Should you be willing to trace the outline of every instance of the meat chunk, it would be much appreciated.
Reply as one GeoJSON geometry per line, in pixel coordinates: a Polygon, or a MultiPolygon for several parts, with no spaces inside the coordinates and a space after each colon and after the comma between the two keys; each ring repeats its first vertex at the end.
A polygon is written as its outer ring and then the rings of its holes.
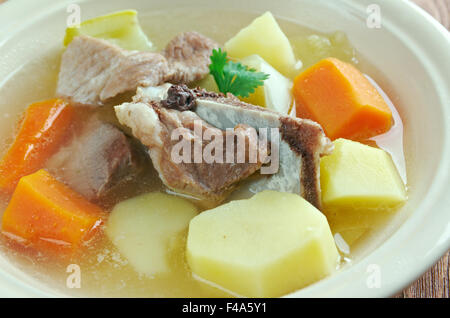
{"type": "Polygon", "coordinates": [[[195,32],[187,32],[181,34],[172,40],[162,54],[149,52],[128,51],[114,45],[107,41],[83,35],[76,37],[68,46],[63,54],[60,69],[57,90],[57,95],[69,101],[73,104],[95,106],[102,105],[105,101],[122,93],[130,91],[135,91],[138,86],[156,86],[166,82],[173,81],[179,83],[187,83],[200,79],[208,74],[209,57],[213,48],[219,46],[215,42],[195,32]]]}
{"type": "MultiPolygon", "coordinates": [[[[167,187],[177,192],[214,204],[220,203],[233,188],[239,180],[246,178],[261,168],[262,162],[257,156],[256,161],[246,160],[242,163],[233,162],[231,163],[215,161],[209,162],[203,157],[206,147],[210,147],[215,139],[207,140],[199,140],[199,133],[203,134],[207,128],[213,136],[222,136],[222,142],[226,141],[226,132],[209,125],[198,117],[195,113],[188,111],[182,112],[175,110],[166,109],[156,102],[148,103],[136,102],[134,103],[126,103],[116,107],[116,114],[121,123],[131,128],[134,135],[147,147],[154,166],[158,172],[161,179],[167,187]],[[180,144],[181,139],[188,143],[189,153],[183,160],[177,159],[179,152],[176,147],[180,144]],[[197,155],[195,144],[199,142],[197,155]],[[177,138],[173,138],[175,130],[177,138]]],[[[243,125],[237,125],[234,129],[232,138],[245,140],[246,153],[255,152],[263,152],[255,139],[250,127],[243,125]]],[[[222,159],[227,156],[226,151],[233,151],[233,156],[237,157],[238,142],[231,149],[222,144],[223,153],[213,153],[222,159]]]]}
{"type": "Polygon", "coordinates": [[[257,192],[267,189],[288,192],[298,193],[316,207],[321,209],[320,166],[320,157],[331,153],[333,145],[325,135],[320,125],[315,122],[308,120],[284,116],[266,109],[237,101],[233,98],[208,98],[196,99],[196,113],[204,120],[218,128],[225,129],[238,123],[243,123],[256,128],[278,128],[280,133],[279,150],[279,171],[254,185],[252,191],[257,192]]]}
{"type": "Polygon", "coordinates": [[[97,201],[104,197],[113,189],[120,184],[128,181],[134,178],[140,171],[145,154],[140,152],[121,131],[112,125],[101,121],[95,117],[91,117],[83,126],[80,132],[76,134],[68,145],[63,148],[50,159],[47,164],[47,170],[73,189],[91,201],[97,201]]]}
{"type": "Polygon", "coordinates": [[[167,60],[171,71],[171,74],[167,81],[173,83],[187,83],[202,79],[205,76],[209,73],[210,57],[213,49],[215,49],[219,47],[218,43],[196,32],[186,32],[177,36],[168,43],[163,53],[167,60]]]}
{"type": "Polygon", "coordinates": [[[148,52],[127,51],[115,46],[104,40],[82,35],[75,38],[68,46],[62,57],[57,89],[57,95],[68,100],[73,104],[92,105],[100,105],[108,99],[124,92],[134,90],[139,86],[151,86],[158,85],[164,82],[169,72],[167,60],[161,54],[148,52]]]}
{"type": "Polygon", "coordinates": [[[279,132],[279,140],[271,140],[271,135],[266,136],[272,144],[277,143],[278,147],[277,152],[279,170],[252,184],[251,192],[257,192],[268,189],[286,192],[298,193],[319,209],[321,205],[320,180],[320,156],[331,153],[333,146],[331,142],[325,135],[320,125],[315,122],[308,120],[284,116],[278,113],[256,106],[241,102],[238,98],[232,95],[225,96],[221,94],[216,94],[199,90],[190,90],[191,98],[186,98],[186,88],[175,88],[167,84],[158,88],[139,88],[134,99],[137,102],[141,101],[148,102],[152,100],[159,100],[170,108],[181,111],[188,107],[179,101],[189,102],[189,108],[193,110],[196,115],[212,126],[223,130],[242,124],[258,129],[265,128],[276,128],[279,132]],[[177,98],[176,94],[183,95],[177,98]]]}

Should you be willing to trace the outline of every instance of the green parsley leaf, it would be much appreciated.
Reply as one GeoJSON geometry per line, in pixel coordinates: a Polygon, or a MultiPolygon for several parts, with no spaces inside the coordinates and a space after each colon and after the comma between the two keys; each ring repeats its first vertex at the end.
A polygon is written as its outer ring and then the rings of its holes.
{"type": "Polygon", "coordinates": [[[214,49],[210,58],[212,63],[209,65],[210,73],[214,78],[220,91],[225,94],[227,93],[231,93],[236,96],[247,97],[251,94],[254,93],[256,88],[264,84],[263,81],[269,77],[269,74],[259,72],[240,63],[227,60],[227,53],[223,51],[219,48],[218,50],[214,49]]]}

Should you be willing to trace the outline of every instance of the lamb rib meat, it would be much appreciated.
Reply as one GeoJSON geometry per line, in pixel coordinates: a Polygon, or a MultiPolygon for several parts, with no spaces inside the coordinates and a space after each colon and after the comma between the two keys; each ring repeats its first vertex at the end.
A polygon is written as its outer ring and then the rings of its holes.
{"type": "Polygon", "coordinates": [[[102,121],[94,116],[89,119],[73,137],[71,141],[50,158],[46,165],[46,169],[67,185],[91,201],[101,200],[120,184],[128,183],[143,170],[147,155],[117,128],[110,124],[102,121]]]}
{"type": "Polygon", "coordinates": [[[69,101],[75,105],[99,106],[117,95],[130,91],[135,91],[138,86],[156,86],[166,82],[185,83],[200,79],[209,73],[209,58],[212,50],[219,46],[216,42],[196,32],[185,32],[174,38],[162,53],[150,52],[127,51],[104,40],[82,35],[75,38],[68,46],[62,56],[56,95],[69,101]]]}
{"type": "Polygon", "coordinates": [[[298,193],[316,207],[321,209],[320,168],[320,157],[332,153],[333,145],[325,135],[321,126],[317,123],[310,120],[284,116],[257,106],[244,103],[232,96],[215,98],[207,97],[200,97],[196,99],[196,114],[210,124],[221,129],[225,129],[238,123],[242,123],[257,129],[264,128],[278,128],[280,133],[279,148],[279,168],[278,172],[259,181],[253,185],[252,192],[257,192],[267,189],[289,192],[298,193]]]}
{"type": "MultiPolygon", "coordinates": [[[[165,84],[157,87],[138,88],[132,103],[116,106],[116,115],[123,124],[132,128],[134,135],[150,148],[150,154],[155,165],[155,160],[152,155],[154,148],[152,144],[157,140],[161,145],[161,112],[179,116],[194,116],[203,120],[205,124],[223,131],[240,125],[258,130],[262,128],[276,128],[279,132],[279,140],[271,140],[270,134],[267,135],[268,142],[278,144],[278,170],[274,173],[256,181],[252,186],[251,191],[256,192],[269,189],[300,194],[316,207],[321,208],[320,179],[319,165],[321,156],[331,153],[333,146],[331,142],[325,135],[320,125],[312,121],[308,120],[284,116],[257,106],[244,103],[234,96],[213,93],[197,89],[191,90],[184,86],[165,84]],[[143,120],[146,116],[152,120],[143,120]],[[154,111],[157,104],[158,112],[154,111]]],[[[160,167],[160,175],[167,186],[167,176],[160,167]]],[[[157,167],[162,162],[160,157],[155,159],[157,167]]],[[[181,183],[177,188],[183,188],[184,180],[180,179],[181,183]]],[[[248,175],[243,174],[240,178],[234,178],[240,180],[248,175]]],[[[259,166],[255,171],[261,167],[263,162],[259,162],[259,166]]],[[[205,179],[214,175],[205,175],[205,179]]]]}

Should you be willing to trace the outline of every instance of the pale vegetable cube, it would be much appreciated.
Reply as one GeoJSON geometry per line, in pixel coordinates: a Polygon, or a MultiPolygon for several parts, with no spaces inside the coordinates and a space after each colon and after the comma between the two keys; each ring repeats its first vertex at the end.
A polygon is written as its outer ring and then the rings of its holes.
{"type": "Polygon", "coordinates": [[[170,271],[167,259],[171,241],[175,237],[188,227],[189,222],[198,212],[196,207],[190,202],[182,198],[162,193],[156,192],[139,196],[122,202],[115,206],[109,217],[106,227],[106,233],[108,237],[118,249],[119,251],[139,273],[149,276],[166,273],[170,271]]]}
{"type": "Polygon", "coordinates": [[[291,91],[292,87],[292,82],[276,70],[274,68],[258,55],[251,55],[241,60],[241,63],[257,70],[257,71],[269,74],[269,78],[264,81],[264,85],[256,88],[255,92],[248,97],[243,99],[245,101],[252,104],[262,106],[285,115],[289,112],[292,102],[292,95],[291,91]]]}
{"type": "Polygon", "coordinates": [[[198,215],[190,221],[187,245],[187,259],[192,272],[202,279],[211,282],[239,295],[251,297],[275,297],[288,293],[312,283],[335,271],[339,257],[326,217],[318,210],[299,195],[272,191],[264,191],[255,195],[250,199],[233,201],[198,215]]]}
{"type": "Polygon", "coordinates": [[[267,12],[254,20],[250,25],[240,30],[233,38],[226,42],[224,48],[231,57],[241,59],[250,55],[256,54],[260,56],[271,65],[280,72],[285,75],[291,74],[296,62],[293,50],[289,41],[270,12],[267,12]]]}
{"type": "Polygon", "coordinates": [[[152,44],[142,30],[137,19],[137,12],[134,10],[124,10],[87,20],[82,22],[79,27],[76,26],[67,28],[64,40],[64,45],[67,46],[77,35],[86,35],[98,38],[104,39],[127,50],[135,50],[144,51],[152,49],[152,44]]]}
{"type": "Polygon", "coordinates": [[[335,149],[332,154],[321,159],[321,177],[322,197],[323,205],[331,207],[388,207],[397,205],[403,203],[407,197],[405,187],[389,154],[380,149],[372,147],[356,142],[344,139],[339,139],[334,142],[335,149]]]}

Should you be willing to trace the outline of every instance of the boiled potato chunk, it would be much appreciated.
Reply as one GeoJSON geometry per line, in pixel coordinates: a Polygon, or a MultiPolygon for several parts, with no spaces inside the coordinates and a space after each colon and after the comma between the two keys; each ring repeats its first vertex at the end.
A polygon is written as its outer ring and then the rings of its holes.
{"type": "Polygon", "coordinates": [[[289,112],[292,102],[292,96],[291,92],[292,86],[292,82],[276,70],[274,68],[258,55],[251,55],[241,60],[241,63],[257,70],[257,71],[269,74],[269,78],[264,81],[264,85],[256,88],[255,93],[251,94],[248,98],[242,99],[245,101],[252,104],[262,106],[285,115],[289,112]]]}
{"type": "Polygon", "coordinates": [[[321,176],[322,198],[324,205],[330,207],[369,207],[378,208],[395,206],[402,203],[406,200],[406,191],[403,183],[389,154],[380,149],[372,147],[356,142],[344,139],[339,139],[334,142],[335,149],[332,154],[321,159],[321,176]]]}
{"type": "Polygon", "coordinates": [[[66,34],[64,40],[64,45],[67,46],[77,35],[86,35],[98,38],[104,39],[127,50],[135,50],[144,51],[152,49],[152,44],[142,30],[137,19],[137,12],[134,10],[124,10],[87,20],[82,22],[79,27],[68,27],[66,30],[66,34]]]}
{"type": "Polygon", "coordinates": [[[282,295],[310,284],[326,276],[335,270],[339,257],[328,223],[324,215],[304,199],[296,194],[271,191],[264,191],[255,195],[250,199],[233,201],[208,211],[204,212],[192,219],[190,223],[187,244],[187,259],[192,272],[199,277],[211,282],[239,295],[251,297],[273,297],[282,295]]]}
{"type": "Polygon", "coordinates": [[[293,50],[289,41],[270,12],[267,12],[254,20],[250,25],[240,30],[233,38],[226,42],[224,48],[232,58],[241,59],[250,55],[256,54],[260,56],[271,65],[280,72],[285,75],[291,74],[296,62],[293,50]]]}
{"type": "Polygon", "coordinates": [[[139,273],[149,276],[166,273],[170,271],[167,260],[167,256],[170,248],[171,239],[175,237],[188,227],[189,222],[198,212],[196,207],[192,203],[182,198],[162,193],[156,192],[139,196],[122,202],[115,206],[110,216],[106,225],[106,234],[120,252],[139,273]]]}

